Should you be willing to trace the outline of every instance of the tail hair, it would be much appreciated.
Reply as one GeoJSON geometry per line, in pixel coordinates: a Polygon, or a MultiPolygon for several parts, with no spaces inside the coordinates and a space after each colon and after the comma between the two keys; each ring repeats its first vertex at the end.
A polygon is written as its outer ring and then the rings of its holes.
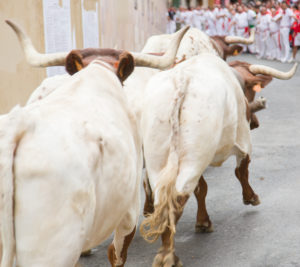
{"type": "Polygon", "coordinates": [[[153,213],[148,215],[141,224],[140,229],[141,234],[147,242],[152,243],[156,241],[162,233],[164,233],[168,227],[171,233],[171,241],[176,231],[176,214],[181,213],[183,208],[179,200],[181,195],[177,191],[175,186],[177,177],[179,172],[179,160],[178,149],[180,125],[180,112],[184,99],[187,85],[184,80],[178,77],[175,82],[176,94],[173,107],[170,118],[171,130],[169,153],[167,163],[160,173],[158,180],[159,182],[156,188],[158,200],[153,213]]]}

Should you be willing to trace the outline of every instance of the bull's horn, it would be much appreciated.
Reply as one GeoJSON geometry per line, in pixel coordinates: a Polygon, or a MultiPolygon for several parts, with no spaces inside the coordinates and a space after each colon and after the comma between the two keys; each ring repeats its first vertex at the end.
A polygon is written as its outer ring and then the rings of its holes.
{"type": "Polygon", "coordinates": [[[189,28],[189,26],[186,26],[175,34],[166,53],[162,56],[154,56],[152,55],[139,53],[131,52],[135,59],[135,65],[137,66],[141,66],[154,68],[165,69],[169,67],[174,63],[178,48],[180,44],[181,40],[186,32],[189,28]]]}
{"type": "Polygon", "coordinates": [[[225,38],[225,42],[228,44],[238,43],[243,44],[248,44],[248,45],[253,43],[254,42],[255,34],[255,30],[253,29],[250,30],[250,34],[249,38],[245,38],[236,36],[226,36],[225,38]]]}
{"type": "Polygon", "coordinates": [[[288,71],[287,72],[283,72],[273,68],[267,66],[261,65],[251,65],[249,66],[249,70],[254,74],[258,74],[269,75],[275,78],[280,79],[286,80],[291,78],[295,73],[297,69],[297,63],[295,63],[292,68],[288,71]]]}
{"type": "Polygon", "coordinates": [[[9,20],[5,20],[8,25],[13,29],[17,36],[23,49],[25,56],[26,60],[31,66],[36,67],[43,67],[65,65],[65,58],[67,57],[68,53],[63,53],[42,54],[38,52],[37,52],[32,43],[29,37],[22,31],[20,27],[13,22],[9,20]]]}

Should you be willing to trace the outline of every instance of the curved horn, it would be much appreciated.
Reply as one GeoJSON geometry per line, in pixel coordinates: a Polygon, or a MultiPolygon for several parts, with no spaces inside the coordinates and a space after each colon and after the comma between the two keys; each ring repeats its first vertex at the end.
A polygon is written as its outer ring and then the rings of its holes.
{"type": "Polygon", "coordinates": [[[250,36],[249,38],[245,38],[236,36],[226,36],[225,38],[225,42],[228,44],[238,43],[245,44],[252,44],[254,41],[255,35],[255,31],[256,30],[252,29],[250,31],[250,36]]]}
{"type": "Polygon", "coordinates": [[[186,32],[189,28],[189,26],[186,26],[175,34],[171,41],[169,48],[163,56],[157,56],[146,54],[131,52],[135,60],[135,65],[137,66],[141,66],[154,68],[165,69],[169,67],[174,63],[178,48],[180,44],[181,40],[186,32]]]}
{"type": "Polygon", "coordinates": [[[43,67],[65,65],[65,58],[67,57],[68,53],[62,53],[42,54],[38,52],[37,52],[32,43],[29,37],[22,31],[20,27],[13,22],[9,20],[5,20],[8,25],[13,29],[17,36],[19,40],[25,55],[25,57],[27,61],[31,66],[36,67],[43,67]]]}
{"type": "Polygon", "coordinates": [[[295,73],[297,69],[297,63],[295,63],[292,68],[288,71],[286,72],[280,71],[276,69],[267,66],[261,65],[250,65],[249,68],[250,72],[251,72],[254,74],[258,74],[269,75],[278,79],[281,79],[286,80],[292,78],[292,77],[295,73]]]}

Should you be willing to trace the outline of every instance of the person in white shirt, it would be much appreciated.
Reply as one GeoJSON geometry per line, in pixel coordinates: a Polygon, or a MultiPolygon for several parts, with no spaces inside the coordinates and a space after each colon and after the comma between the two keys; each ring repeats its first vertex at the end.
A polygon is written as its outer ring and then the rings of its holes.
{"type": "Polygon", "coordinates": [[[267,58],[268,54],[268,50],[267,49],[268,45],[269,33],[269,25],[271,18],[269,14],[267,14],[266,6],[265,8],[263,5],[260,9],[260,14],[259,18],[257,22],[257,27],[259,31],[260,35],[259,44],[259,52],[257,58],[267,58]]]}
{"type": "Polygon", "coordinates": [[[185,11],[185,16],[184,21],[185,19],[185,25],[188,25],[192,27],[194,26],[193,17],[194,14],[192,10],[188,9],[186,10],[185,11]]]}
{"type": "Polygon", "coordinates": [[[229,5],[224,8],[223,9],[224,15],[225,13],[224,20],[224,34],[225,36],[229,34],[229,26],[231,15],[229,11],[229,5]]]}
{"type": "Polygon", "coordinates": [[[292,24],[294,17],[295,17],[292,11],[288,8],[287,4],[283,1],[281,5],[282,12],[273,18],[271,18],[275,21],[279,21],[280,27],[280,35],[281,55],[281,62],[285,62],[290,61],[292,60],[290,51],[289,36],[290,28],[292,24]]]}
{"type": "Polygon", "coordinates": [[[228,28],[228,34],[232,36],[236,36],[236,24],[234,23],[233,22],[235,18],[236,12],[234,8],[233,7],[230,11],[230,15],[229,20],[230,20],[228,28]]]}
{"type": "Polygon", "coordinates": [[[201,30],[203,29],[202,24],[204,13],[200,6],[197,6],[193,11],[193,26],[198,29],[201,30]]]}
{"type": "Polygon", "coordinates": [[[214,8],[214,12],[216,19],[216,29],[217,35],[222,36],[226,35],[225,34],[225,26],[224,21],[225,23],[225,16],[226,16],[224,11],[221,7],[220,5],[217,5],[215,9],[214,8]]]}
{"type": "MultiPolygon", "coordinates": [[[[256,26],[256,12],[254,10],[254,3],[250,2],[249,6],[248,4],[247,12],[248,22],[250,30],[252,29],[255,30],[256,26]]],[[[249,52],[253,54],[255,54],[257,52],[256,47],[254,42],[253,44],[249,45],[248,46],[249,52]]]]}
{"type": "Polygon", "coordinates": [[[175,32],[176,30],[176,23],[174,19],[175,15],[175,12],[171,7],[166,14],[167,19],[166,32],[167,34],[171,34],[175,32]]]}
{"type": "MultiPolygon", "coordinates": [[[[231,23],[236,25],[236,29],[237,35],[238,36],[246,38],[249,36],[248,29],[248,18],[247,13],[243,10],[242,6],[238,6],[236,15],[234,17],[232,22],[231,23]]],[[[246,45],[242,45],[243,47],[243,51],[245,52],[247,51],[247,47],[246,45]]]]}
{"type": "MultiPolygon", "coordinates": [[[[270,59],[273,60],[273,59],[280,60],[280,43],[279,22],[272,19],[271,18],[269,26],[270,28],[270,59]]],[[[277,11],[275,7],[272,7],[271,10],[272,18],[274,18],[278,15],[280,11],[279,10],[277,11]]]]}
{"type": "Polygon", "coordinates": [[[215,15],[211,7],[209,7],[209,9],[205,12],[206,26],[206,32],[209,36],[213,36],[217,35],[216,30],[216,20],[215,15]]]}

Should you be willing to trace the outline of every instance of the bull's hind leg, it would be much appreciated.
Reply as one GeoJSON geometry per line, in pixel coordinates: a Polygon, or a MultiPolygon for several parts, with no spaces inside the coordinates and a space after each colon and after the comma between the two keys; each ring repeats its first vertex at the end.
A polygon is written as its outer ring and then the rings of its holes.
{"type": "Polygon", "coordinates": [[[245,158],[241,159],[237,158],[238,165],[235,170],[235,174],[238,179],[240,182],[242,187],[243,201],[245,205],[249,205],[250,204],[254,206],[260,204],[260,201],[258,196],[253,190],[250,185],[248,180],[249,176],[249,174],[248,167],[250,162],[250,158],[248,154],[247,154],[245,158]]]}
{"type": "MultiPolygon", "coordinates": [[[[153,267],[182,267],[183,265],[181,261],[179,259],[175,254],[174,238],[169,227],[167,227],[161,236],[162,241],[162,245],[154,259],[152,266],[153,267]]],[[[181,216],[183,211],[183,208],[188,199],[188,195],[184,197],[178,197],[178,203],[181,207],[182,208],[178,209],[182,211],[177,211],[175,215],[175,223],[176,225],[181,216]]]]}
{"type": "Polygon", "coordinates": [[[110,262],[112,267],[123,267],[125,264],[127,257],[127,252],[130,244],[134,236],[136,229],[137,220],[138,214],[137,210],[134,208],[127,213],[124,218],[116,229],[113,241],[110,245],[108,249],[108,258],[110,262]]]}
{"type": "Polygon", "coordinates": [[[206,205],[205,201],[207,193],[207,184],[202,175],[199,180],[198,184],[194,192],[195,198],[196,196],[198,206],[197,215],[197,219],[195,227],[195,231],[199,233],[202,232],[202,233],[206,233],[213,232],[213,227],[206,209],[206,205]]]}
{"type": "Polygon", "coordinates": [[[146,173],[143,181],[143,185],[145,194],[145,200],[143,213],[146,218],[149,214],[153,213],[154,209],[154,204],[151,187],[150,186],[147,174],[146,173]]]}

